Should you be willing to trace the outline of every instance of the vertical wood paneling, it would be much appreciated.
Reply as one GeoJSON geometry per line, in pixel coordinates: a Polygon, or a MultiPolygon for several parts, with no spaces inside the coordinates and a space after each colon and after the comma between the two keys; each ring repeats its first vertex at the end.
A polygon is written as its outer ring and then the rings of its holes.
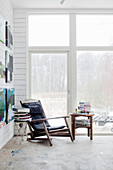
{"type": "MultiPolygon", "coordinates": [[[[0,13],[3,15],[4,19],[4,25],[6,20],[7,22],[8,20],[9,25],[10,24],[12,31],[13,34],[13,9],[9,1],[10,0],[0,0],[0,13]]],[[[12,120],[10,123],[1,128],[0,129],[0,148],[2,148],[14,135],[14,123],[12,120]]],[[[2,62],[5,66],[5,50],[7,50],[11,53],[13,53],[13,50],[9,50],[7,47],[6,48],[4,44],[0,43],[0,61],[2,61],[2,62]]],[[[9,83],[5,83],[5,79],[0,78],[0,88],[8,88],[13,87],[13,82],[8,84],[9,83]]],[[[5,40],[4,41],[5,43],[5,40]]]]}
{"type": "Polygon", "coordinates": [[[26,67],[27,65],[26,60],[27,62],[26,58],[27,54],[26,56],[26,11],[24,10],[16,10],[15,8],[14,13],[14,45],[14,54],[15,58],[14,59],[14,75],[15,79],[14,80],[14,84],[16,91],[16,106],[19,106],[20,104],[20,100],[24,100],[26,97],[26,67]]]}
{"type": "Polygon", "coordinates": [[[0,129],[0,150],[14,135],[14,123],[12,120],[10,123],[0,129]]]}
{"type": "MultiPolygon", "coordinates": [[[[10,3],[9,0],[5,0],[4,2],[4,0],[0,0],[0,12],[4,18],[4,36],[5,34],[5,21],[9,21],[8,22],[11,27],[12,32],[13,34],[13,8],[10,3]]],[[[13,50],[9,50],[4,44],[0,43],[0,61],[2,61],[2,64],[5,65],[5,50],[8,50],[9,52],[9,53],[13,54],[13,50]]],[[[7,84],[5,83],[5,79],[2,79],[1,77],[0,82],[0,88],[9,87],[9,88],[12,87],[12,82],[11,84],[7,84]]],[[[5,41],[5,36],[4,38],[4,43],[5,41]]]]}

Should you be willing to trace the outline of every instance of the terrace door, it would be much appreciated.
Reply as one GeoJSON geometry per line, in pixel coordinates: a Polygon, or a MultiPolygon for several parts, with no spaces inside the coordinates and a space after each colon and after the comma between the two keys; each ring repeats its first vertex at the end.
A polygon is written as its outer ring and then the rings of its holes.
{"type": "Polygon", "coordinates": [[[30,56],[30,61],[31,65],[30,70],[30,96],[31,98],[40,99],[44,108],[44,110],[46,113],[47,117],[56,116],[67,115],[67,54],[65,53],[31,53],[30,56]]]}

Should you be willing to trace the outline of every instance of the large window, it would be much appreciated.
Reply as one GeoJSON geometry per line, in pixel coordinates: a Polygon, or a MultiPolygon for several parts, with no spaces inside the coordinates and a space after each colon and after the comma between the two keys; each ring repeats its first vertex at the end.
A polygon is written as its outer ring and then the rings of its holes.
{"type": "Polygon", "coordinates": [[[113,15],[77,15],[77,33],[76,32],[77,38],[77,45],[84,46],[113,46],[113,15]]]}
{"type": "Polygon", "coordinates": [[[69,15],[50,15],[41,14],[39,15],[29,15],[28,20],[28,33],[29,43],[28,41],[29,46],[69,46],[69,15]]]}
{"type": "Polygon", "coordinates": [[[67,53],[68,55],[67,48],[69,47],[70,43],[70,29],[69,31],[70,26],[69,15],[67,14],[30,14],[28,17],[28,45],[30,48],[30,60],[29,65],[30,67],[29,72],[31,76],[28,77],[28,81],[30,81],[29,85],[29,89],[30,93],[29,96],[32,98],[40,99],[42,103],[47,116],[54,116],[67,115],[68,106],[67,105],[67,53]],[[32,48],[33,46],[33,50],[32,52],[32,48]],[[39,49],[41,49],[41,53],[40,51],[39,49]],[[34,51],[35,48],[35,53],[34,51]]]}
{"type": "Polygon", "coordinates": [[[112,79],[113,71],[113,14],[75,14],[73,13],[69,15],[67,14],[37,14],[29,15],[28,20],[28,43],[30,51],[31,63],[30,72],[31,76],[30,81],[31,86],[30,87],[31,92],[30,96],[33,98],[40,98],[44,101],[45,107],[48,113],[48,114],[54,112],[57,116],[59,112],[62,114],[67,113],[66,107],[68,102],[69,112],[73,112],[80,101],[90,102],[92,110],[95,114],[94,119],[94,132],[105,133],[111,133],[112,126],[113,118],[113,83],[112,79]],[[66,55],[69,54],[69,57],[66,55]]]}
{"type": "MultiPolygon", "coordinates": [[[[76,41],[77,47],[81,46],[80,50],[76,50],[77,58],[77,99],[79,104],[79,101],[83,101],[90,102],[93,111],[95,115],[94,118],[94,132],[99,133],[112,133],[112,129],[113,111],[113,82],[112,78],[113,72],[113,48],[112,50],[113,44],[113,15],[98,15],[94,14],[96,15],[77,15],[76,22],[76,30],[77,28],[76,34],[77,38],[76,41]]],[[[81,132],[85,132],[83,131],[81,130],[81,132]]]]}
{"type": "Polygon", "coordinates": [[[66,115],[67,113],[67,54],[63,53],[32,53],[31,56],[31,98],[36,98],[40,99],[44,107],[45,113],[46,111],[47,116],[53,116],[58,115],[56,116],[66,115]]]}
{"type": "Polygon", "coordinates": [[[78,101],[89,101],[92,107],[92,111],[94,111],[95,115],[95,117],[98,117],[97,121],[99,125],[98,129],[95,130],[101,129],[102,132],[103,125],[104,127],[103,133],[104,132],[109,132],[111,131],[112,123],[108,124],[109,121],[106,122],[108,116],[112,117],[113,115],[113,81],[112,77],[113,73],[113,52],[103,52],[97,51],[87,52],[82,51],[77,53],[77,86],[78,92],[77,90],[78,96],[78,101]]]}

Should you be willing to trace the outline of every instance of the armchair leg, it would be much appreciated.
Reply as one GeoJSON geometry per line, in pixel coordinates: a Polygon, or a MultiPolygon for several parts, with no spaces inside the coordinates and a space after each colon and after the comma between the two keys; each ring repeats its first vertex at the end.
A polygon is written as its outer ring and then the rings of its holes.
{"type": "Polygon", "coordinates": [[[34,134],[33,133],[29,122],[27,122],[30,132],[30,133],[27,134],[30,135],[33,140],[34,138],[34,134]]]}
{"type": "Polygon", "coordinates": [[[64,117],[66,125],[68,129],[71,140],[73,143],[73,138],[68,124],[67,121],[66,117],[65,119],[64,117]]]}
{"type": "Polygon", "coordinates": [[[52,145],[52,143],[47,129],[44,121],[42,121],[45,132],[49,141],[50,145],[51,147],[52,145]]]}

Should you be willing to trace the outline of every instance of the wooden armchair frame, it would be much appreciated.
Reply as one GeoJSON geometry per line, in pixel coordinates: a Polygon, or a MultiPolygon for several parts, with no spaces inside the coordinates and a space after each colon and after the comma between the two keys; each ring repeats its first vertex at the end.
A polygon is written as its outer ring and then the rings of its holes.
{"type": "Polygon", "coordinates": [[[31,124],[30,126],[30,122],[28,122],[27,123],[29,127],[30,131],[31,132],[27,134],[31,136],[31,138],[26,138],[30,141],[31,140],[48,140],[51,147],[52,145],[52,144],[50,136],[55,136],[70,137],[71,139],[71,141],[73,141],[73,137],[72,137],[71,133],[67,120],[68,117],[69,119],[69,116],[63,116],[59,117],[49,118],[40,119],[32,120],[31,122],[42,121],[43,127],[44,127],[44,131],[35,131],[33,130],[31,124]],[[66,126],[67,127],[63,129],[53,130],[48,131],[45,123],[45,120],[56,119],[61,119],[59,118],[64,118],[66,126]],[[46,134],[46,138],[38,138],[41,136],[45,136],[46,134]]]}
{"type": "MultiPolygon", "coordinates": [[[[30,121],[32,122],[27,122],[30,132],[30,133],[27,134],[31,136],[27,138],[28,141],[33,140],[48,140],[50,145],[51,147],[52,145],[52,141],[51,143],[52,138],[49,136],[57,136],[66,137],[70,137],[72,142],[73,140],[73,138],[68,124],[67,119],[68,118],[70,117],[68,116],[54,117],[50,118],[46,118],[46,116],[41,103],[39,99],[38,101],[40,104],[42,108],[43,112],[45,116],[45,118],[39,119],[35,119],[30,121]],[[61,119],[61,118],[65,120],[65,124],[66,124],[65,128],[61,128],[60,130],[60,128],[55,130],[48,130],[48,128],[46,126],[45,120],[46,121],[48,122],[48,120],[53,119],[61,119]],[[43,126],[43,130],[34,130],[32,127],[31,123],[34,122],[39,122],[37,121],[41,121],[43,126]],[[46,136],[46,138],[42,137],[40,136],[46,136]]],[[[23,105],[21,101],[20,100],[21,105],[23,105]]]]}

